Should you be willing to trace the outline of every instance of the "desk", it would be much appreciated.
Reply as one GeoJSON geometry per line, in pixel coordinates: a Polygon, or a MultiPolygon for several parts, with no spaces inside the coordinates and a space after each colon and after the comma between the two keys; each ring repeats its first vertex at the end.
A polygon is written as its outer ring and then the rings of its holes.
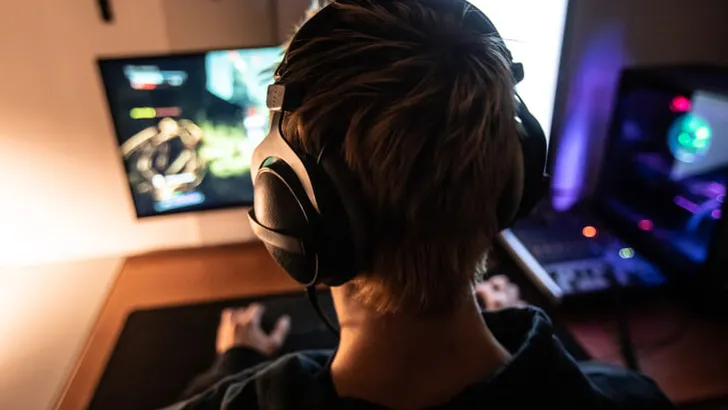
{"type": "Polygon", "coordinates": [[[108,257],[97,259],[22,267],[0,267],[0,409],[21,409],[46,410],[54,407],[67,379],[78,361],[84,344],[93,328],[98,313],[113,285],[123,261],[124,257],[108,257]]]}
{"type": "MultiPolygon", "coordinates": [[[[85,351],[68,383],[58,406],[62,410],[84,409],[89,402],[123,325],[126,315],[135,309],[174,304],[183,304],[297,290],[299,286],[286,275],[270,258],[261,244],[247,244],[152,253],[127,259],[111,292],[99,315],[96,325],[86,345],[85,351]]],[[[674,400],[681,402],[728,395],[728,349],[720,349],[728,344],[728,331],[694,321],[692,325],[686,327],[686,335],[675,342],[641,358],[643,367],[674,400]]],[[[599,322],[605,318],[565,317],[568,327],[591,354],[611,362],[618,362],[618,351],[609,330],[608,321],[599,322]]],[[[639,328],[647,331],[660,322],[645,313],[632,321],[636,331],[635,340],[640,338],[639,328]]],[[[658,312],[671,322],[674,312],[658,308],[658,312]]]]}
{"type": "Polygon", "coordinates": [[[117,281],[99,315],[94,329],[86,344],[84,352],[75,369],[57,406],[58,410],[79,410],[87,407],[114,347],[117,337],[122,329],[127,315],[136,309],[167,305],[183,304],[291,291],[300,289],[299,285],[287,276],[285,272],[275,264],[260,243],[245,244],[158,252],[127,258],[120,272],[117,281]]]}
{"type": "MultiPolygon", "coordinates": [[[[689,314],[664,301],[659,301],[650,305],[630,309],[628,318],[632,340],[642,371],[654,379],[671,399],[678,403],[697,402],[714,398],[728,398],[728,326],[722,326],[689,314]]],[[[616,324],[610,314],[571,313],[558,315],[567,323],[569,330],[591,356],[605,362],[623,365],[617,342],[616,324]]]]}

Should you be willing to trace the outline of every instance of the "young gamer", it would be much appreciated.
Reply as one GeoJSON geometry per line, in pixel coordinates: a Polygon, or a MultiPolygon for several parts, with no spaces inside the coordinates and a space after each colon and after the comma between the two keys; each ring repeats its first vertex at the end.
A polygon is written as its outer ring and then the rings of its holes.
{"type": "Polygon", "coordinates": [[[253,155],[254,205],[250,215],[251,226],[274,258],[296,281],[312,290],[315,284],[330,285],[340,326],[340,344],[335,352],[302,352],[265,363],[286,334],[287,320],[281,320],[270,336],[258,329],[259,307],[246,310],[240,331],[245,333],[244,343],[222,355],[209,377],[215,385],[170,409],[413,409],[418,408],[487,409],[516,408],[643,409],[673,408],[670,402],[649,378],[613,367],[576,363],[554,336],[549,319],[537,308],[480,311],[474,293],[479,270],[499,231],[530,210],[543,192],[546,145],[542,130],[515,93],[515,84],[523,75],[488,18],[464,0],[340,0],[321,9],[293,36],[269,92],[268,105],[273,114],[270,132],[253,155]]]}

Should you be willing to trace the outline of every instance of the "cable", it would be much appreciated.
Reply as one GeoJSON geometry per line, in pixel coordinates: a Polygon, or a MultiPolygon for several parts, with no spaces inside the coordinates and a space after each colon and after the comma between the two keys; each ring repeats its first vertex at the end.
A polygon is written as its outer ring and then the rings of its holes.
{"type": "MultiPolygon", "coordinates": [[[[634,349],[638,357],[643,356],[648,356],[672,345],[679,342],[689,331],[689,330],[692,325],[691,317],[685,317],[680,319],[672,325],[670,331],[659,337],[651,339],[647,341],[635,339],[632,340],[634,349]]],[[[610,353],[596,358],[598,361],[612,357],[612,353],[610,353]]],[[[611,332],[614,330],[611,326],[607,327],[605,325],[605,331],[611,332]]]]}
{"type": "Polygon", "coordinates": [[[316,313],[330,331],[339,339],[339,331],[327,315],[323,311],[320,307],[316,289],[314,285],[306,287],[306,296],[316,313]]]}
{"type": "Polygon", "coordinates": [[[639,371],[639,364],[632,341],[627,314],[622,298],[622,287],[615,275],[611,265],[605,270],[606,276],[610,283],[610,290],[617,323],[618,342],[620,347],[620,351],[625,363],[630,370],[639,371]]]}

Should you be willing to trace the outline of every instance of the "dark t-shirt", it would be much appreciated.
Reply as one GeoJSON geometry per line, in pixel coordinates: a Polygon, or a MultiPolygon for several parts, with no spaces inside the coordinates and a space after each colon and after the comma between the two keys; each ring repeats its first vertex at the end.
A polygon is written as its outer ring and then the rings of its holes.
{"type": "MultiPolygon", "coordinates": [[[[497,339],[512,355],[512,360],[495,373],[471,385],[447,403],[433,408],[440,409],[508,409],[521,408],[538,409],[563,408],[586,409],[670,409],[674,407],[652,380],[643,375],[615,367],[594,363],[577,363],[566,351],[554,335],[550,320],[541,310],[533,308],[484,312],[485,321],[497,339]]],[[[330,375],[329,366],[333,353],[329,351],[308,351],[285,356],[271,363],[264,363],[223,379],[213,387],[183,402],[170,406],[168,410],[235,409],[345,409],[378,410],[384,407],[358,399],[337,396],[330,375]]]]}

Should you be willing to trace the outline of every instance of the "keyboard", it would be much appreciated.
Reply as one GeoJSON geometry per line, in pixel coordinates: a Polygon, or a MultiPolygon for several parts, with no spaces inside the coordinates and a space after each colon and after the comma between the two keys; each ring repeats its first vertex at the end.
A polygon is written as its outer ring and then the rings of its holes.
{"type": "Polygon", "coordinates": [[[546,218],[534,218],[521,221],[512,228],[503,232],[500,237],[501,242],[513,258],[536,285],[554,302],[559,303],[570,297],[602,293],[617,285],[626,288],[654,288],[666,283],[665,277],[657,267],[639,254],[628,244],[609,232],[596,218],[583,216],[576,214],[560,214],[546,218]]]}

